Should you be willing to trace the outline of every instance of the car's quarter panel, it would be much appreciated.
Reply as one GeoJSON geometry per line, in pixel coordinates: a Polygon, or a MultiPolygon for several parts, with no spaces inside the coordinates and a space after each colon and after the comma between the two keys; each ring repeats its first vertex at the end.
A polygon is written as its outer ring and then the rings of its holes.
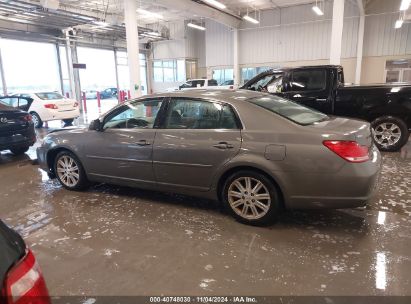
{"type": "Polygon", "coordinates": [[[89,131],[94,133],[92,137],[93,145],[85,145],[84,150],[84,166],[88,174],[91,179],[119,183],[151,184],[155,183],[152,165],[152,152],[154,140],[156,133],[156,129],[107,129],[103,131],[89,131]]]}
{"type": "Polygon", "coordinates": [[[209,130],[193,129],[195,130],[177,129],[162,129],[157,131],[154,147],[154,154],[153,159],[155,175],[159,185],[175,187],[175,186],[192,188],[201,191],[205,191],[209,190],[215,172],[237,154],[241,146],[241,135],[240,130],[218,130],[213,129],[209,130]],[[223,141],[232,147],[228,149],[222,149],[217,146],[223,141]]]}

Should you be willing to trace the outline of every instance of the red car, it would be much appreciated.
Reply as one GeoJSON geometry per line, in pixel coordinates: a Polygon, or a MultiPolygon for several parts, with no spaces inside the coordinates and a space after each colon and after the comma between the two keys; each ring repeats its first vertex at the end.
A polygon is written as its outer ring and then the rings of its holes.
{"type": "Polygon", "coordinates": [[[32,251],[26,245],[20,235],[0,221],[0,304],[47,304],[51,303],[46,284],[39,266],[32,251]]]}

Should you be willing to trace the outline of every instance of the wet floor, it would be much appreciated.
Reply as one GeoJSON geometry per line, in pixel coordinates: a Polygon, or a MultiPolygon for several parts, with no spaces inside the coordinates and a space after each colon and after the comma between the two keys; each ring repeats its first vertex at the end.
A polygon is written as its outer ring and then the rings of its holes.
{"type": "Polygon", "coordinates": [[[378,191],[365,210],[309,211],[284,212],[277,224],[267,228],[250,227],[236,222],[224,212],[218,203],[194,198],[105,185],[96,185],[85,192],[72,192],[62,189],[56,180],[50,180],[31,160],[35,158],[34,147],[25,156],[19,157],[3,152],[0,159],[0,218],[20,232],[36,254],[44,272],[50,293],[57,296],[70,295],[309,295],[411,295],[411,140],[401,153],[387,153],[383,155],[384,166],[378,191]]]}

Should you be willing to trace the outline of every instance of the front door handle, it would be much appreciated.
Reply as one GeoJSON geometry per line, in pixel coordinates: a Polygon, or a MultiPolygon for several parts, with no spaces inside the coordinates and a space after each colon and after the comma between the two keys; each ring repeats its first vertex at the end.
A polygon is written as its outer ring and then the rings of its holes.
{"type": "Polygon", "coordinates": [[[230,149],[234,148],[233,145],[230,144],[226,142],[219,142],[219,143],[212,146],[218,149],[227,150],[225,149],[230,149]]]}
{"type": "Polygon", "coordinates": [[[149,142],[146,140],[141,140],[137,142],[137,145],[142,146],[146,146],[151,145],[150,142],[149,142]]]}

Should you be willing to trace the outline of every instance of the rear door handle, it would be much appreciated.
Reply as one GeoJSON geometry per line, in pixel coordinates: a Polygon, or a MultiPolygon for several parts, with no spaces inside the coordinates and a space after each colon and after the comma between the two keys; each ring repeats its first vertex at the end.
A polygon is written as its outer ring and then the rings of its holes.
{"type": "Polygon", "coordinates": [[[146,146],[151,145],[150,142],[149,142],[146,140],[141,140],[137,142],[137,145],[142,146],[146,146]]]}
{"type": "Polygon", "coordinates": [[[213,145],[214,148],[215,146],[215,148],[224,150],[228,149],[232,149],[233,147],[234,146],[226,142],[220,142],[217,144],[213,145]]]}

